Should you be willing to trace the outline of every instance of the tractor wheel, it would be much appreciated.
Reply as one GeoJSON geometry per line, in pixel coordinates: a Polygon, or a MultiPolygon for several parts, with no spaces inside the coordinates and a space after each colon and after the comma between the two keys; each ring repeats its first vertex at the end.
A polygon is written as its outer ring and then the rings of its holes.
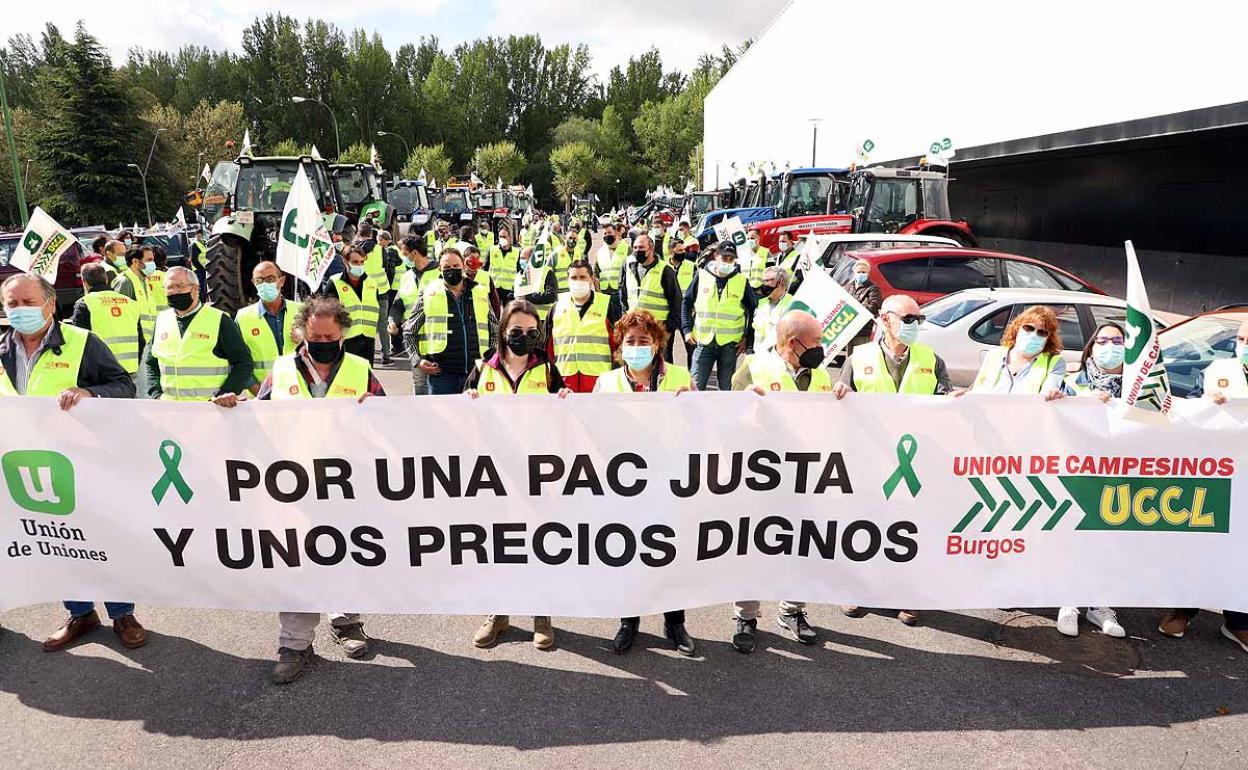
{"type": "Polygon", "coordinates": [[[212,235],[208,243],[206,272],[208,296],[214,307],[232,316],[236,311],[249,303],[249,290],[244,278],[250,276],[250,267],[246,264],[248,247],[240,239],[230,236],[212,235]]]}

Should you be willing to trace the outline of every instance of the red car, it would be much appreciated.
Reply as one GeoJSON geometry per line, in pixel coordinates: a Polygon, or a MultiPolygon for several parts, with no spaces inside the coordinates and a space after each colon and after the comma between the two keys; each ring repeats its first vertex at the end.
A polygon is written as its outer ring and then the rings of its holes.
{"type": "Polygon", "coordinates": [[[988,250],[940,247],[847,252],[838,262],[832,273],[833,279],[842,284],[850,280],[853,266],[858,259],[864,259],[872,264],[871,281],[879,287],[883,297],[901,293],[910,295],[921,305],[951,293],[970,288],[1037,288],[1082,291],[1105,294],[1101,289],[1059,268],[1029,257],[988,250]]]}

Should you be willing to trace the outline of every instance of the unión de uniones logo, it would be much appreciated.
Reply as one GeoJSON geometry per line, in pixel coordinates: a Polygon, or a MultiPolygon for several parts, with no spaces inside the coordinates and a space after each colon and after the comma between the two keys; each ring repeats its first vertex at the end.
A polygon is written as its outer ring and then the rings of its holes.
{"type": "Polygon", "coordinates": [[[45,450],[15,450],[0,456],[0,466],[10,497],[17,506],[32,512],[63,516],[74,513],[76,502],[74,465],[66,456],[57,452],[45,450]]]}

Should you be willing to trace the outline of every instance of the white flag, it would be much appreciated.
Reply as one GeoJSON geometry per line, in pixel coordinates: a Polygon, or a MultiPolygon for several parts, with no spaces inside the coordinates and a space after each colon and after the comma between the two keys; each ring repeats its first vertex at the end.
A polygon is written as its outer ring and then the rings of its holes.
{"type": "Polygon", "coordinates": [[[211,175],[211,170],[208,164],[205,164],[201,172],[201,177],[205,183],[210,183],[212,178],[211,175]]]}
{"type": "Polygon", "coordinates": [[[755,263],[755,254],[748,248],[745,228],[739,217],[735,216],[724,220],[714,225],[714,229],[718,242],[732,242],[737,247],[737,263],[747,278],[755,263]]]}
{"type": "Polygon", "coordinates": [[[872,314],[824,271],[817,270],[807,273],[790,306],[790,310],[802,310],[808,312],[818,320],[823,330],[821,342],[825,350],[825,365],[846,345],[851,341],[861,328],[872,320],[872,314]]]}
{"type": "Polygon", "coordinates": [[[533,188],[531,182],[526,189],[526,193],[529,198],[534,198],[534,193],[533,188]]]}
{"type": "Polygon", "coordinates": [[[1122,387],[1123,402],[1127,405],[1168,414],[1173,402],[1170,388],[1150,305],[1132,241],[1125,241],[1127,264],[1127,312],[1125,334],[1125,356],[1122,387]]]}
{"type": "Polygon", "coordinates": [[[304,281],[315,291],[320,285],[333,259],[333,247],[332,240],[324,225],[324,218],[302,164],[298,169],[282,215],[276,258],[277,266],[304,281]]]}
{"type": "Polygon", "coordinates": [[[470,175],[470,185],[475,186],[481,185],[482,183],[480,179],[474,171],[470,175]]]}
{"type": "Polygon", "coordinates": [[[321,160],[323,159],[315,145],[313,145],[311,149],[310,155],[313,159],[317,160],[321,160]]]}
{"type": "Polygon", "coordinates": [[[187,225],[183,207],[180,205],[175,217],[175,222],[180,229],[186,229],[187,225]]]}
{"type": "Polygon", "coordinates": [[[503,183],[501,177],[496,178],[496,189],[502,189],[503,187],[503,183]]]}
{"type": "Polygon", "coordinates": [[[10,258],[9,265],[29,274],[41,276],[54,284],[60,258],[75,241],[74,237],[40,207],[36,207],[20,240],[10,258]]]}
{"type": "Polygon", "coordinates": [[[252,150],[249,129],[245,129],[242,148],[240,151],[240,155],[252,155],[252,150]]]}
{"type": "Polygon", "coordinates": [[[370,145],[370,164],[379,170],[381,167],[381,160],[374,143],[373,145],[370,145]]]}
{"type": "Polygon", "coordinates": [[[436,178],[432,178],[430,183],[429,186],[436,189],[438,185],[437,184],[436,178]]]}
{"type": "Polygon", "coordinates": [[[417,177],[418,181],[422,182],[427,184],[427,178],[426,169],[422,167],[419,172],[417,177]]]}
{"type": "Polygon", "coordinates": [[[814,270],[818,259],[825,249],[828,241],[825,237],[816,236],[812,230],[806,235],[799,258],[795,266],[795,270],[801,270],[804,274],[814,270]]]}

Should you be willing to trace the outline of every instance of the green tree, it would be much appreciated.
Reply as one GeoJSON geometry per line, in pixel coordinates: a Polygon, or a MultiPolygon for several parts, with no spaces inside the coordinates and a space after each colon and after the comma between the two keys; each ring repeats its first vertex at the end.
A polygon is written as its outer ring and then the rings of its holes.
{"type": "Polygon", "coordinates": [[[589,145],[583,142],[573,142],[556,148],[552,152],[550,158],[551,166],[554,173],[554,188],[562,203],[567,204],[573,194],[586,192],[604,177],[604,165],[589,145]]]}
{"type": "Polygon", "coordinates": [[[95,39],[79,23],[73,43],[65,46],[63,61],[49,66],[39,75],[41,98],[33,132],[34,160],[44,178],[56,181],[41,192],[40,205],[65,225],[132,219],[144,208],[138,175],[127,164],[144,164],[151,135],[144,121],[135,120],[136,107],[116,74],[106,53],[95,39]]]}
{"type": "Polygon", "coordinates": [[[600,136],[601,126],[599,121],[577,115],[573,115],[562,122],[552,131],[552,145],[559,146],[575,142],[582,142],[593,147],[597,147],[601,140],[600,136]]]}
{"type": "Polygon", "coordinates": [[[689,155],[687,171],[689,179],[695,189],[701,189],[704,176],[704,141],[699,141],[689,155]]]}
{"type": "Polygon", "coordinates": [[[370,146],[360,142],[358,142],[343,149],[341,157],[336,161],[345,164],[362,163],[367,164],[371,162],[371,157],[370,146]]]}
{"type": "Polygon", "coordinates": [[[299,156],[311,153],[311,147],[299,144],[296,140],[289,138],[280,141],[273,145],[269,150],[273,155],[280,156],[299,156]]]}
{"type": "Polygon", "coordinates": [[[402,177],[406,179],[416,179],[422,169],[426,172],[429,181],[437,180],[444,183],[451,173],[451,161],[443,144],[435,145],[417,145],[412,151],[402,169],[402,177]]]}
{"type": "Polygon", "coordinates": [[[492,185],[499,177],[507,185],[517,180],[527,163],[524,153],[520,152],[513,142],[504,141],[489,144],[477,148],[473,164],[480,178],[488,185],[492,185]]]}

